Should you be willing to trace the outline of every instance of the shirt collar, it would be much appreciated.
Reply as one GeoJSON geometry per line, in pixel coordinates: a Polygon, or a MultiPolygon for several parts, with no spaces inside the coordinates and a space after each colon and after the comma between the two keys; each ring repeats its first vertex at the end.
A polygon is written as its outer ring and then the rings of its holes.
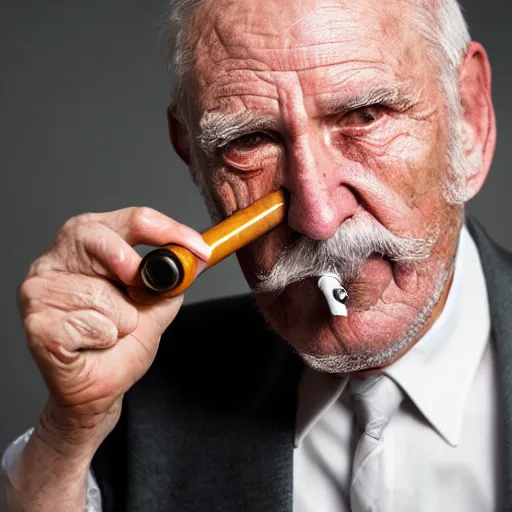
{"type": "Polygon", "coordinates": [[[490,315],[485,280],[477,248],[467,229],[463,226],[457,251],[453,281],[443,310],[431,329],[420,339],[412,349],[394,363],[385,369],[384,373],[395,380],[408,395],[425,417],[445,440],[452,446],[457,446],[461,431],[464,411],[469,392],[490,334],[490,315]]]}
{"type": "Polygon", "coordinates": [[[305,366],[299,382],[298,397],[299,398],[297,412],[295,435],[295,447],[298,447],[302,441],[327,409],[338,399],[348,383],[349,377],[338,377],[331,374],[319,372],[305,366]]]}
{"type": "MultiPolygon", "coordinates": [[[[461,231],[456,257],[454,275],[443,311],[428,332],[402,357],[383,371],[397,382],[443,439],[452,446],[457,446],[460,436],[464,409],[469,392],[490,333],[490,317],[485,280],[477,248],[465,226],[461,231]]],[[[314,371],[305,367],[299,386],[295,443],[297,447],[326,410],[340,397],[349,379],[314,371]]]]}

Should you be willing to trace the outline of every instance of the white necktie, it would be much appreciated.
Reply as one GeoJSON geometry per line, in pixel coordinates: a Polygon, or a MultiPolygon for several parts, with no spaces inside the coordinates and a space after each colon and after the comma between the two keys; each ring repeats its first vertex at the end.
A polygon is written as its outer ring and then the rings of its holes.
{"type": "Polygon", "coordinates": [[[353,464],[350,498],[352,512],[377,512],[390,510],[391,503],[383,488],[383,481],[381,459],[383,430],[400,405],[403,399],[403,395],[399,387],[389,378],[383,375],[369,377],[361,381],[351,379],[349,389],[353,395],[354,409],[357,423],[363,431],[356,447],[353,464]]]}

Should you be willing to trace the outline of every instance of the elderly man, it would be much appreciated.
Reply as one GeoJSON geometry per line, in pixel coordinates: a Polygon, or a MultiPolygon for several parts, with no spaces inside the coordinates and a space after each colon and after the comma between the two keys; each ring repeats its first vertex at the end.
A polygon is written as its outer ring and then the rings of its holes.
{"type": "Polygon", "coordinates": [[[49,400],[34,428],[7,448],[4,458],[10,510],[41,511],[114,511],[336,512],[343,511],[487,511],[512,508],[510,367],[512,326],[507,309],[512,297],[512,257],[493,243],[475,221],[464,217],[464,204],[478,192],[486,178],[494,152],[496,133],[488,58],[482,45],[471,41],[456,0],[345,0],[175,1],[169,29],[170,67],[178,81],[169,115],[170,139],[179,156],[187,163],[214,219],[224,218],[281,186],[290,195],[286,222],[236,254],[254,294],[181,307],[182,297],[164,300],[147,295],[136,285],[140,259],[133,245],[181,243],[205,260],[210,250],[195,231],[145,207],[82,216],[67,221],[50,248],[31,267],[20,289],[20,307],[30,348],[49,388],[49,400]],[[348,291],[347,316],[332,316],[316,283],[319,275],[335,274],[348,291]]]}

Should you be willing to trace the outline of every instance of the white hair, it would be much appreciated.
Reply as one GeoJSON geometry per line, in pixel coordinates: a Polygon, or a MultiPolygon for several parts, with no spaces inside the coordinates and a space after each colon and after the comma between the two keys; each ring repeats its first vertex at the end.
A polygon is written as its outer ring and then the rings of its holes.
{"type": "Polygon", "coordinates": [[[427,238],[402,237],[395,234],[376,221],[374,217],[360,207],[352,217],[343,222],[332,237],[326,240],[314,240],[303,236],[281,253],[279,258],[270,271],[259,274],[259,284],[255,287],[255,291],[268,293],[285,289],[288,285],[310,278],[316,278],[328,274],[333,274],[344,284],[350,284],[357,276],[361,264],[375,253],[392,261],[411,265],[416,262],[427,260],[439,233],[433,233],[427,238]]]}
{"type": "MultiPolygon", "coordinates": [[[[413,16],[414,27],[427,43],[428,50],[439,66],[439,81],[446,98],[448,139],[448,160],[450,169],[445,184],[445,198],[449,203],[462,205],[468,198],[465,182],[467,177],[479,166],[480,161],[468,162],[463,153],[462,144],[462,108],[459,96],[458,72],[471,40],[470,34],[460,6],[457,0],[414,0],[416,12],[413,16]]],[[[185,121],[183,109],[187,100],[187,86],[193,64],[193,55],[188,46],[188,24],[195,9],[202,4],[204,0],[170,0],[169,7],[162,25],[164,48],[169,73],[174,82],[172,89],[171,102],[175,115],[185,121]]]]}
{"type": "Polygon", "coordinates": [[[466,178],[478,168],[481,162],[477,161],[470,162],[466,159],[463,151],[462,134],[462,106],[459,93],[459,70],[471,41],[471,37],[460,6],[456,0],[421,0],[416,21],[416,26],[426,42],[429,52],[439,65],[439,80],[446,99],[448,140],[447,145],[449,172],[445,180],[445,197],[448,203],[462,205],[469,199],[466,184],[466,178]]]}
{"type": "Polygon", "coordinates": [[[172,102],[172,106],[178,116],[183,117],[183,114],[181,110],[186,98],[185,92],[187,80],[192,70],[193,60],[193,55],[189,48],[187,39],[188,35],[187,31],[190,18],[196,8],[203,3],[203,0],[170,0],[168,6],[168,10],[162,22],[162,38],[164,46],[164,54],[169,75],[173,83],[171,92],[172,102]]]}

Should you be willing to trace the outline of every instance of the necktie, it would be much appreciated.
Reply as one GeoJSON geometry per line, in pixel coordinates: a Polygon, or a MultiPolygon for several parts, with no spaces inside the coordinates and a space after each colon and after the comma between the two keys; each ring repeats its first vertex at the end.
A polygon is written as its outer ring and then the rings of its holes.
{"type": "Polygon", "coordinates": [[[377,512],[390,510],[389,498],[383,490],[382,481],[383,483],[381,459],[383,432],[391,417],[397,410],[403,399],[403,395],[400,389],[393,380],[384,375],[376,375],[360,381],[351,378],[349,389],[353,395],[354,412],[357,422],[363,432],[358,441],[354,456],[350,496],[351,508],[352,512],[377,512]]]}

